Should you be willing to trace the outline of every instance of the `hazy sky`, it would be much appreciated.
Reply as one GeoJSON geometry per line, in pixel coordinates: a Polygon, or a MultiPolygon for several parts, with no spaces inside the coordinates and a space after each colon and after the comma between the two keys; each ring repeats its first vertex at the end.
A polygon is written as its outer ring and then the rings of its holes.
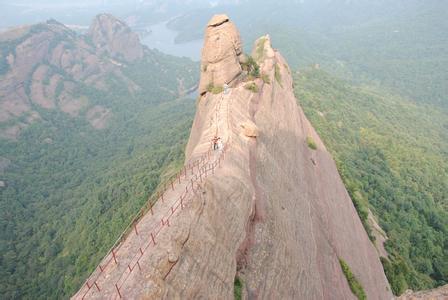
{"type": "Polygon", "coordinates": [[[133,13],[144,13],[151,15],[158,13],[169,16],[187,11],[189,8],[208,7],[214,6],[220,4],[237,3],[241,0],[215,0],[211,1],[207,0],[79,0],[75,1],[71,0],[39,0],[35,1],[27,0],[0,0],[0,28],[40,22],[53,18],[64,23],[87,25],[94,15],[105,12],[114,14],[118,17],[124,17],[133,13]]]}

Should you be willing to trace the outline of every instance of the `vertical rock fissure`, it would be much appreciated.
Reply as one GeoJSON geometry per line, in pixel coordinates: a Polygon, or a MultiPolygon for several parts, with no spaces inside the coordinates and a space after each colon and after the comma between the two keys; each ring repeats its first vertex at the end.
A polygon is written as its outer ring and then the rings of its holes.
{"type": "MultiPolygon", "coordinates": [[[[261,202],[262,196],[261,190],[257,180],[257,139],[253,137],[248,139],[249,163],[249,172],[252,189],[252,204],[251,202],[252,209],[245,227],[246,235],[238,250],[236,258],[237,264],[237,268],[235,278],[241,278],[248,263],[249,257],[249,250],[254,245],[255,239],[255,232],[256,224],[264,219],[263,206],[261,202]]],[[[260,99],[258,94],[251,97],[249,109],[250,120],[255,123],[255,115],[258,109],[260,99]]]]}

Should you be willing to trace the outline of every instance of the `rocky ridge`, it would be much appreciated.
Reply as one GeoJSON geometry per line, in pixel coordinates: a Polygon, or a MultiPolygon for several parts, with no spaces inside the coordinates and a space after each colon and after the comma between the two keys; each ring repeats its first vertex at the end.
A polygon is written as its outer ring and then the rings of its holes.
{"type": "Polygon", "coordinates": [[[41,118],[40,109],[62,111],[72,118],[82,115],[97,129],[105,128],[112,113],[106,105],[95,105],[89,102],[88,96],[83,93],[85,86],[107,93],[112,87],[110,81],[111,76],[127,86],[129,93],[134,93],[142,89],[122,71],[125,66],[143,59],[149,52],[140,43],[137,35],[123,22],[110,15],[98,15],[94,20],[87,35],[79,35],[54,19],[35,25],[22,27],[0,33],[0,125],[0,137],[15,140],[25,127],[41,118]]]}
{"type": "MultiPolygon", "coordinates": [[[[247,76],[239,61],[241,45],[236,29],[224,15],[213,17],[207,27],[201,70],[201,94],[186,151],[186,164],[196,159],[209,150],[211,137],[218,134],[230,147],[224,162],[214,175],[206,178],[187,207],[172,219],[149,252],[143,256],[140,271],[132,272],[120,290],[121,295],[137,299],[191,299],[195,298],[234,299],[234,279],[239,278],[243,283],[243,299],[355,299],[338,261],[343,259],[362,285],[368,299],[392,299],[392,294],[376,250],[366,233],[329,153],[297,103],[293,93],[290,69],[281,54],[272,47],[269,36],[262,37],[255,44],[253,55],[259,64],[260,77],[247,76]],[[221,92],[204,89],[211,81],[214,85],[229,84],[230,88],[221,92]],[[307,140],[313,140],[316,149],[311,149],[307,140]],[[217,56],[211,55],[218,48],[217,56]]],[[[101,278],[104,288],[114,293],[114,282],[108,282],[110,269],[101,278]]],[[[92,298],[104,298],[101,293],[94,290],[92,298]]]]}
{"type": "Polygon", "coordinates": [[[143,58],[144,52],[143,46],[141,44],[138,35],[132,31],[124,22],[108,14],[104,14],[96,16],[89,29],[89,33],[88,34],[95,46],[99,55],[106,53],[115,59],[123,60],[127,62],[131,62],[143,58]]]}

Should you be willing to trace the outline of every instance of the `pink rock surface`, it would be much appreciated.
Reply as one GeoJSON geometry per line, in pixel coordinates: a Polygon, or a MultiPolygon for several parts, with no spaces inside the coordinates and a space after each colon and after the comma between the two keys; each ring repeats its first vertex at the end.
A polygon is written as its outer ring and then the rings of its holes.
{"type": "Polygon", "coordinates": [[[201,77],[199,85],[199,93],[203,95],[209,85],[217,87],[229,83],[237,77],[242,71],[240,63],[242,52],[241,41],[238,30],[226,15],[215,15],[210,21],[207,26],[205,33],[204,47],[202,51],[201,62],[201,77]]]}
{"type": "MultiPolygon", "coordinates": [[[[141,257],[141,269],[130,273],[125,285],[120,285],[120,295],[126,299],[233,299],[234,278],[238,275],[244,283],[242,296],[247,299],[355,299],[339,264],[339,258],[344,259],[364,288],[368,299],[393,299],[376,250],[367,235],[338,173],[335,163],[298,105],[293,93],[291,76],[283,57],[271,47],[269,38],[265,37],[261,71],[270,78],[270,85],[256,78],[260,91],[255,93],[244,88],[245,83],[234,84],[228,93],[215,94],[207,93],[200,98],[186,151],[186,164],[210,150],[210,141],[216,134],[231,145],[221,166],[215,173],[206,178],[185,209],[178,212],[157,239],[157,243],[141,257]],[[257,137],[248,137],[241,124],[253,124],[257,129],[257,137]],[[306,140],[309,135],[316,141],[317,150],[309,149],[306,140]],[[276,66],[280,76],[274,77],[276,66]]],[[[119,299],[114,283],[120,272],[126,272],[126,267],[119,264],[103,271],[98,278],[101,291],[91,288],[85,299],[119,299]]],[[[133,249],[137,235],[130,234],[120,245],[122,260],[129,260],[135,254],[133,249]]],[[[148,212],[137,226],[149,226],[154,221],[148,212]]],[[[165,204],[178,196],[175,190],[166,197],[165,204]]],[[[73,298],[80,299],[86,291],[86,284],[73,298]]],[[[87,285],[93,287],[93,275],[87,285]]]]}
{"type": "Polygon", "coordinates": [[[444,285],[435,289],[414,292],[411,290],[407,290],[404,294],[397,298],[397,300],[444,300],[448,299],[448,285],[444,285]]]}
{"type": "Polygon", "coordinates": [[[96,46],[101,52],[104,51],[109,53],[113,57],[119,58],[129,62],[134,61],[143,57],[143,46],[141,45],[137,34],[132,32],[130,28],[123,21],[119,20],[111,15],[105,14],[101,14],[96,17],[89,29],[89,34],[96,46]]]}

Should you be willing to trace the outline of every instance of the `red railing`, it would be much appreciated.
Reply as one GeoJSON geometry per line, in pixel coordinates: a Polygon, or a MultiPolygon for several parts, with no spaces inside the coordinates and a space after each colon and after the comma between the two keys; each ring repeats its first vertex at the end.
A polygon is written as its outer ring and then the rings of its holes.
{"type": "Polygon", "coordinates": [[[116,297],[123,298],[122,289],[128,278],[137,267],[140,271],[142,268],[140,261],[145,253],[151,245],[155,246],[157,237],[163,228],[170,226],[170,220],[177,211],[182,211],[192,199],[197,190],[201,188],[200,183],[207,177],[215,173],[215,169],[220,166],[230,145],[228,140],[216,161],[210,162],[212,150],[210,149],[195,161],[185,166],[174,176],[164,183],[162,191],[156,192],[157,198],[150,197],[145,205],[134,218],[117,240],[104,259],[98,266],[84,284],[85,291],[81,294],[83,300],[92,289],[101,292],[101,288],[97,281],[101,275],[112,261],[118,265],[117,253],[121,246],[123,241],[133,229],[136,235],[143,234],[138,232],[137,223],[145,213],[149,211],[154,215],[153,208],[155,202],[160,201],[164,202],[164,195],[168,189],[174,190],[175,185],[181,183],[183,176],[185,181],[191,171],[190,180],[185,187],[185,189],[160,220],[155,227],[144,234],[147,238],[138,248],[137,252],[133,255],[125,270],[121,275],[114,285],[116,292],[116,297]]]}
{"type": "MultiPolygon", "coordinates": [[[[118,264],[117,254],[123,242],[133,229],[136,235],[143,234],[138,232],[137,224],[142,217],[149,211],[154,215],[153,206],[159,201],[165,202],[164,195],[170,187],[174,192],[174,186],[181,183],[181,177],[184,176],[184,180],[188,178],[188,174],[191,170],[191,179],[179,197],[171,206],[160,222],[145,235],[147,238],[140,246],[129,262],[126,268],[114,285],[116,292],[115,298],[123,298],[122,289],[128,278],[136,268],[141,269],[140,261],[145,253],[151,245],[155,246],[157,237],[163,228],[170,226],[170,220],[179,209],[183,210],[192,199],[197,190],[201,188],[200,183],[208,176],[215,173],[215,169],[220,166],[223,159],[230,146],[230,139],[229,137],[218,159],[210,163],[212,150],[210,149],[196,160],[183,167],[184,168],[174,175],[163,184],[161,189],[148,199],[146,203],[129,224],[107,253],[105,257],[87,280],[83,286],[86,290],[81,289],[78,293],[82,295],[83,300],[91,290],[101,292],[101,289],[97,281],[113,260],[115,264],[118,264]]],[[[231,133],[230,123],[231,111],[231,97],[227,106],[227,128],[230,135],[231,133]]],[[[218,133],[218,125],[219,113],[224,95],[221,95],[221,98],[216,108],[216,136],[218,133]]]]}

